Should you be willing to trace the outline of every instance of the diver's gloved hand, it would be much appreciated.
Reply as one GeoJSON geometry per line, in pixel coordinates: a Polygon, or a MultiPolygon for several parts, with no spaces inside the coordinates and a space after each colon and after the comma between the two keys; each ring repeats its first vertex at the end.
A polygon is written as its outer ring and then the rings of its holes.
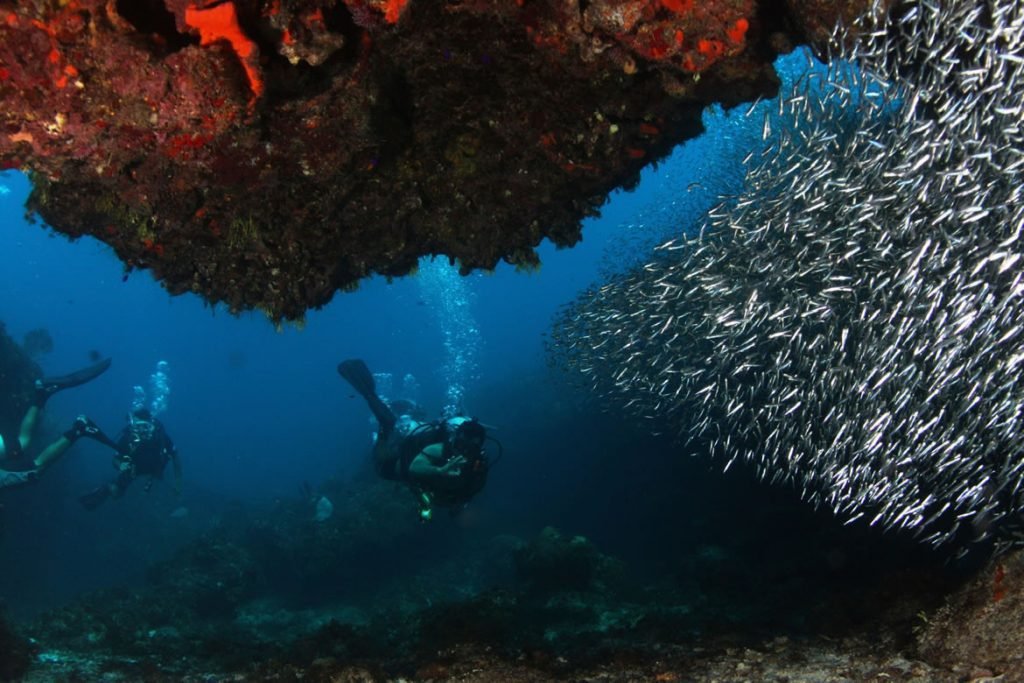
{"type": "Polygon", "coordinates": [[[67,439],[73,442],[82,437],[98,438],[101,434],[98,426],[89,418],[85,415],[79,415],[68,430],[64,432],[63,436],[67,439]]]}
{"type": "Polygon", "coordinates": [[[445,475],[451,477],[457,477],[461,475],[461,467],[467,463],[466,457],[461,456],[456,456],[439,468],[440,472],[445,475]]]}

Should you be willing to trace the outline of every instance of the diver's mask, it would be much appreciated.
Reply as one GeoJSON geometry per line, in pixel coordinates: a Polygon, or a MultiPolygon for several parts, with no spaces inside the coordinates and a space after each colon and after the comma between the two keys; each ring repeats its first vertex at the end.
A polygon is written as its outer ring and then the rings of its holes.
{"type": "Polygon", "coordinates": [[[142,442],[151,440],[156,430],[155,424],[150,416],[138,413],[132,413],[128,414],[129,424],[128,428],[133,440],[142,442]]]}

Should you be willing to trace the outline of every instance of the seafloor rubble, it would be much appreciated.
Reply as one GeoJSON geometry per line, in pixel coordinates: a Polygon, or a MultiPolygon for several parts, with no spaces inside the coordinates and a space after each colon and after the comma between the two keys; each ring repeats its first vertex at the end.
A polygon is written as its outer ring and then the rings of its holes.
{"type": "Polygon", "coordinates": [[[766,511],[767,527],[786,521],[795,538],[765,540],[764,527],[752,523],[735,536],[676,557],[668,578],[638,580],[628,563],[607,556],[590,541],[549,528],[528,539],[465,534],[452,525],[420,526],[408,501],[388,485],[365,482],[326,485],[323,491],[337,506],[331,519],[315,522],[313,499],[301,497],[258,512],[240,505],[226,510],[207,534],[149,570],[143,585],[98,591],[22,626],[19,662],[24,670],[27,637],[35,654],[23,680],[269,680],[370,681],[401,680],[524,681],[568,680],[587,681],[960,681],[1023,675],[1024,632],[1019,617],[1024,588],[1021,554],[956,567],[918,545],[885,541],[869,530],[854,530],[807,516],[797,521],[766,511]],[[843,552],[821,550],[837,543],[843,552]]]}
{"type": "Polygon", "coordinates": [[[15,634],[10,625],[6,623],[2,615],[0,615],[0,680],[15,680],[28,670],[32,661],[32,648],[30,642],[15,634]]]}
{"type": "MultiPolygon", "coordinates": [[[[395,681],[399,680],[518,681],[890,681],[948,682],[1024,679],[1024,553],[989,559],[985,549],[958,562],[906,538],[882,535],[868,526],[847,526],[750,482],[750,490],[722,491],[722,497],[746,506],[724,505],[725,520],[696,516],[673,519],[660,539],[662,567],[653,573],[633,559],[611,557],[593,541],[551,528],[515,535],[479,530],[443,518],[421,526],[411,496],[369,477],[334,483],[264,508],[224,503],[205,531],[166,560],[151,564],[142,581],[90,593],[69,604],[13,625],[0,614],[0,681],[395,681]],[[333,500],[333,515],[317,520],[319,496],[333,500]]],[[[29,387],[39,368],[0,330],[4,377],[29,387]]]]}
{"type": "Polygon", "coordinates": [[[162,0],[0,1],[0,168],[27,169],[35,182],[28,208],[66,236],[92,235],[113,247],[128,269],[149,268],[173,294],[190,291],[234,309],[259,308],[275,319],[296,318],[372,273],[397,275],[409,272],[423,254],[442,254],[458,260],[464,270],[494,267],[500,259],[527,267],[537,264],[533,249],[544,237],[566,247],[580,240],[580,219],[596,212],[611,189],[635,185],[640,168],[701,131],[700,111],[712,102],[732,105],[776,92],[772,58],[801,42],[820,41],[838,16],[849,19],[870,3],[863,0],[714,0],[599,0],[587,3],[570,0],[162,0]]]}

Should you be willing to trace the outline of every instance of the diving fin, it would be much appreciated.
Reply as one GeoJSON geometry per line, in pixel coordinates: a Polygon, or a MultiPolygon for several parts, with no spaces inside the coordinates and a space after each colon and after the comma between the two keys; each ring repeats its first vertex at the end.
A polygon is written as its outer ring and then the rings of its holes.
{"type": "Polygon", "coordinates": [[[64,432],[64,437],[73,442],[82,437],[90,438],[102,444],[107,446],[120,453],[122,447],[105,434],[91,419],[84,415],[79,415],[72,424],[70,429],[64,432]]]}
{"type": "Polygon", "coordinates": [[[359,359],[351,359],[340,362],[337,368],[338,373],[366,400],[371,411],[380,424],[383,433],[389,432],[398,420],[392,411],[380,398],[376,392],[375,381],[365,362],[359,359]]]}
{"type": "Polygon", "coordinates": [[[365,362],[359,359],[351,359],[340,362],[337,368],[338,373],[361,395],[369,400],[369,396],[376,396],[375,381],[365,362]]]}
{"type": "Polygon", "coordinates": [[[109,485],[102,485],[80,496],[78,501],[88,510],[94,510],[109,498],[111,494],[109,485]]]}
{"type": "Polygon", "coordinates": [[[59,391],[81,385],[94,379],[106,371],[111,365],[111,359],[107,358],[95,364],[64,376],[42,378],[36,382],[36,391],[35,404],[41,407],[50,396],[59,391]]]}

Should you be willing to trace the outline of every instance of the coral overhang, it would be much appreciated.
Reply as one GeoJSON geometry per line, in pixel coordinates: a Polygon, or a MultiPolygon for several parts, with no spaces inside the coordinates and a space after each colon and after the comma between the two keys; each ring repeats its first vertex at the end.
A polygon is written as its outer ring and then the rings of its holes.
{"type": "Polygon", "coordinates": [[[0,167],[27,170],[36,184],[28,208],[68,236],[91,235],[111,245],[128,269],[150,268],[172,294],[190,291],[235,310],[260,308],[275,320],[297,318],[370,274],[403,275],[425,254],[457,259],[464,272],[505,262],[535,265],[534,247],[544,238],[568,247],[580,239],[580,219],[596,213],[610,190],[635,185],[640,168],[701,131],[700,111],[713,101],[731,105],[776,91],[773,56],[806,38],[800,25],[818,26],[825,17],[849,12],[849,2],[813,4],[814,22],[770,0],[599,0],[585,4],[572,0],[345,0],[136,0],[36,0],[0,5],[0,167]]]}

